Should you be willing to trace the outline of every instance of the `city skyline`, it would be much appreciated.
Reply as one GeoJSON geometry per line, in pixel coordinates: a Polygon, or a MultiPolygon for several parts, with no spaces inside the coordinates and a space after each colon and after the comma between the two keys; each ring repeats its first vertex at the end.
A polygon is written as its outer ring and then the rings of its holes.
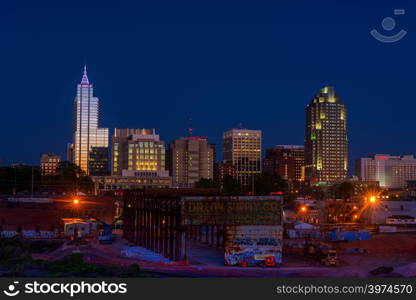
{"type": "MultiPolygon", "coordinates": [[[[37,19],[56,20],[55,28],[47,28],[45,21],[33,22],[31,29],[23,28],[7,15],[2,20],[6,32],[17,32],[13,39],[8,33],[2,33],[6,44],[0,79],[5,86],[3,97],[4,111],[20,112],[20,118],[5,117],[0,121],[3,128],[1,138],[8,141],[11,146],[0,150],[0,160],[3,165],[20,162],[30,164],[37,163],[39,154],[53,152],[65,157],[65,143],[71,140],[70,107],[82,64],[86,61],[103,107],[102,126],[107,128],[156,128],[166,143],[187,134],[187,119],[192,116],[195,135],[206,136],[210,142],[220,145],[222,132],[243,123],[243,127],[263,130],[263,150],[278,144],[304,144],[304,108],[318,88],[328,85],[335,86],[346,102],[349,112],[350,163],[349,169],[353,170],[353,160],[374,153],[387,153],[396,154],[415,153],[416,145],[412,137],[411,112],[415,106],[412,95],[412,71],[416,66],[411,54],[415,47],[414,39],[410,34],[397,44],[391,45],[380,44],[369,35],[369,30],[380,25],[381,19],[391,13],[391,3],[380,1],[377,6],[320,2],[313,5],[305,2],[308,13],[295,11],[294,4],[271,5],[270,10],[251,11],[242,4],[239,8],[242,14],[230,16],[224,12],[217,12],[218,20],[207,27],[197,18],[180,14],[180,8],[173,9],[185,20],[195,24],[194,29],[183,27],[177,19],[168,18],[169,26],[152,23],[145,25],[146,15],[139,21],[131,15],[139,11],[134,5],[129,11],[122,7],[114,9],[119,23],[111,22],[104,27],[94,12],[94,6],[84,7],[91,19],[80,17],[81,22],[65,23],[78,14],[75,6],[66,12],[51,6],[42,11],[35,8],[37,19]],[[239,25],[220,25],[221,20],[237,21],[243,16],[251,16],[239,25]],[[16,132],[30,128],[30,133],[25,141],[16,136],[16,132]],[[30,42],[33,46],[32,54],[23,56],[24,44],[30,42]],[[126,46],[122,52],[116,46],[103,44],[106,40],[126,46]],[[392,115],[389,104],[399,98],[401,105],[396,106],[392,115]],[[166,50],[174,38],[177,42],[173,48],[166,50]],[[150,112],[137,117],[137,113],[144,110],[150,112]],[[387,140],[379,138],[380,128],[387,140]],[[388,123],[384,118],[385,114],[391,118],[388,123]],[[24,143],[31,144],[30,152],[24,143]],[[62,31],[58,37],[53,33],[57,31],[62,31]],[[247,106],[254,99],[255,106],[247,106]],[[331,47],[326,41],[331,36],[331,47]],[[26,109],[19,111],[21,104],[26,109]],[[157,102],[157,113],[153,108],[157,102]],[[344,34],[332,35],[339,31],[344,34]]],[[[412,19],[406,15],[397,24],[411,30],[412,19]]],[[[404,5],[410,12],[414,4],[400,0],[404,5]]],[[[208,20],[209,11],[197,15],[203,20],[208,20]]],[[[154,17],[156,11],[148,6],[147,12],[154,17]]],[[[110,10],[104,7],[99,10],[105,14],[110,10]]]]}
{"type": "MultiPolygon", "coordinates": [[[[81,81],[77,85],[77,90],[74,102],[73,113],[75,117],[77,114],[77,108],[76,104],[82,97],[83,93],[89,97],[95,99],[93,105],[95,105],[93,111],[94,116],[96,117],[94,123],[97,130],[107,130],[107,138],[108,142],[106,146],[102,146],[107,148],[108,158],[111,158],[110,150],[111,140],[114,135],[109,134],[109,128],[102,128],[98,127],[99,116],[100,112],[99,105],[99,99],[92,94],[93,84],[89,82],[86,63],[84,64],[81,81]]],[[[185,134],[181,135],[171,140],[171,143],[178,139],[193,137],[196,137],[193,133],[194,128],[188,128],[193,125],[188,117],[188,122],[185,134]]],[[[70,159],[71,154],[75,156],[73,147],[74,147],[73,143],[68,143],[66,150],[62,153],[62,157],[66,157],[68,161],[72,161],[76,158],[70,159]]],[[[355,161],[360,158],[348,158],[348,171],[347,176],[356,175],[354,171],[356,170],[355,161]]],[[[260,129],[244,128],[241,122],[237,126],[231,127],[228,129],[224,129],[221,134],[223,134],[229,130],[258,130],[263,131],[260,129]]],[[[261,151],[261,160],[265,159],[264,154],[267,149],[278,146],[279,142],[277,142],[269,146],[264,146],[262,142],[261,151]]],[[[222,141],[219,145],[213,144],[216,148],[219,147],[219,151],[216,149],[221,159],[218,159],[214,162],[220,162],[224,161],[222,147],[223,149],[222,141]]],[[[335,88],[331,86],[324,86],[320,88],[320,92],[335,88]]],[[[413,155],[405,151],[397,154],[398,155],[413,155]]],[[[376,152],[363,155],[363,157],[368,157],[372,155],[376,155],[376,152]]],[[[111,174],[111,163],[109,163],[107,170],[111,174]]],[[[303,134],[308,136],[308,130],[303,134]]],[[[117,126],[111,129],[117,130],[117,126]]],[[[306,110],[310,104],[305,106],[306,110]]],[[[79,119],[77,116],[73,121],[79,119]]],[[[349,143],[347,143],[347,150],[349,147],[349,143]]],[[[14,163],[21,163],[20,161],[18,162],[11,162],[14,163]]],[[[72,126],[76,127],[76,123],[72,126]]],[[[166,145],[164,149],[168,149],[166,145]]],[[[33,165],[37,165],[36,161],[33,165]]],[[[317,95],[313,97],[316,99],[317,95]]],[[[0,159],[0,166],[2,162],[0,159]]],[[[336,94],[335,97],[339,98],[336,94]]],[[[340,179],[345,177],[341,176],[340,179]]],[[[347,115],[346,111],[344,115],[347,115]]],[[[348,124],[347,126],[347,132],[348,130],[348,124]]],[[[347,154],[348,156],[348,149],[347,154]]]]}
{"type": "Polygon", "coordinates": [[[159,290],[205,297],[262,297],[354,295],[401,296],[415,294],[416,262],[416,147],[414,116],[416,109],[415,79],[416,61],[416,2],[411,0],[345,1],[322,0],[272,1],[217,1],[53,0],[29,1],[3,1],[0,11],[0,85],[1,89],[0,154],[0,274],[7,282],[2,291],[6,296],[49,295],[74,297],[95,296],[123,297],[149,295],[158,300],[159,290]],[[239,284],[221,287],[214,284],[196,289],[185,278],[244,278],[271,285],[239,284]],[[148,285],[150,278],[178,278],[184,283],[168,289],[148,285]]]}

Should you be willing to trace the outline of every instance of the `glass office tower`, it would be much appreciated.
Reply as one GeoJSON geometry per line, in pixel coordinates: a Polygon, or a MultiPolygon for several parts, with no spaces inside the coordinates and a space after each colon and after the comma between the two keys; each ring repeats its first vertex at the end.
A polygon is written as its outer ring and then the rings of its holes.
{"type": "Polygon", "coordinates": [[[261,162],[262,156],[261,152],[262,146],[262,134],[261,130],[235,129],[231,129],[223,133],[223,159],[225,163],[230,163],[235,166],[236,178],[240,185],[245,188],[253,186],[255,177],[261,174],[262,168],[261,162]]]}
{"type": "MultiPolygon", "coordinates": [[[[91,171],[89,167],[92,164],[89,164],[90,152],[98,147],[102,147],[106,148],[108,154],[108,137],[109,135],[108,128],[99,128],[99,99],[93,96],[93,85],[89,82],[87,74],[86,66],[84,66],[84,72],[82,78],[81,83],[77,85],[77,93],[74,101],[73,114],[73,143],[71,157],[73,162],[89,175],[94,175],[95,170],[91,171]]],[[[101,164],[105,167],[108,163],[101,164]]]]}
{"type": "Polygon", "coordinates": [[[335,182],[343,180],[347,177],[348,165],[347,113],[345,105],[341,99],[335,92],[334,87],[323,87],[315,96],[307,107],[306,111],[305,162],[305,174],[307,179],[314,183],[325,182],[335,182]]]}

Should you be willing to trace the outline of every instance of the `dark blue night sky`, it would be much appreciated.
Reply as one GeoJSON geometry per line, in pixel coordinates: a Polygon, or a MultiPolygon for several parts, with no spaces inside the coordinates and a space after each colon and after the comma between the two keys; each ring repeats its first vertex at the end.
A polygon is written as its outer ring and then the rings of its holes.
{"type": "Polygon", "coordinates": [[[55,152],[65,156],[66,144],[71,141],[72,105],[77,84],[81,79],[83,63],[87,61],[89,77],[101,102],[101,126],[111,128],[139,127],[155,128],[166,142],[187,134],[187,117],[193,117],[194,135],[201,135],[220,145],[222,132],[241,123],[248,129],[263,129],[264,147],[280,144],[303,144],[305,108],[315,93],[325,85],[332,85],[347,104],[350,147],[350,160],[373,153],[416,153],[416,75],[416,4],[412,1],[309,1],[120,1],[56,1],[3,1],[0,8],[0,95],[1,105],[0,158],[3,164],[17,162],[37,164],[40,153],[55,152]],[[389,15],[397,21],[393,34],[404,28],[409,33],[401,41],[391,44],[380,43],[370,36],[369,31],[374,28],[385,34],[380,21],[389,15]],[[393,16],[394,8],[407,9],[404,16],[393,16]]]}

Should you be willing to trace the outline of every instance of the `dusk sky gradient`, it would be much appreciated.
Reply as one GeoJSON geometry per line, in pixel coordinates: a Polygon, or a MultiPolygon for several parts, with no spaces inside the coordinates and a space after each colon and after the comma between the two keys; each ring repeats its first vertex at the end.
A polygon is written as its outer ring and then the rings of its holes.
{"type": "Polygon", "coordinates": [[[119,128],[155,128],[165,142],[187,135],[188,117],[192,117],[195,135],[206,136],[210,142],[217,143],[220,153],[222,132],[242,123],[245,128],[263,130],[263,148],[279,144],[304,144],[305,107],[324,85],[333,85],[345,103],[348,111],[350,163],[357,158],[373,153],[416,154],[416,50],[416,5],[414,1],[165,1],[56,1],[3,1],[0,8],[0,83],[1,87],[0,158],[2,165],[17,163],[38,164],[40,153],[55,152],[65,157],[67,143],[71,142],[72,108],[77,83],[81,80],[83,64],[87,62],[89,79],[94,85],[95,96],[100,99],[100,127],[119,128]],[[382,18],[392,16],[397,22],[393,34],[404,28],[409,33],[400,41],[391,45],[376,41],[369,33],[373,28],[386,35],[381,26],[382,18]],[[404,16],[393,16],[394,8],[407,9],[404,16]]]}

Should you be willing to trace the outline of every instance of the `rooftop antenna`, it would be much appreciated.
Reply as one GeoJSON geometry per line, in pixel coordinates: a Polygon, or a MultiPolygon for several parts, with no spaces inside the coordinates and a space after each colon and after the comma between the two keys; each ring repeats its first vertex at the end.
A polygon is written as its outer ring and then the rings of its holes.
{"type": "Polygon", "coordinates": [[[240,129],[243,129],[243,124],[241,121],[238,125],[239,130],[240,129]]]}
{"type": "Polygon", "coordinates": [[[190,116],[188,119],[188,132],[189,136],[192,136],[193,132],[192,122],[192,118],[190,116]]]}

